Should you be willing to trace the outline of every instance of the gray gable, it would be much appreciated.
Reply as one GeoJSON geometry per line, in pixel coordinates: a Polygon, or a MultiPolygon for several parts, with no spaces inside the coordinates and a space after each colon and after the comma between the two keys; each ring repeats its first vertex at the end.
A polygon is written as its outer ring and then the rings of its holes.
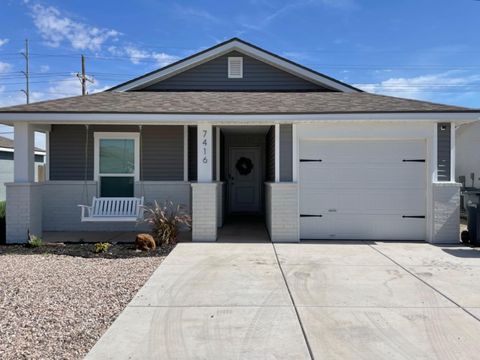
{"type": "Polygon", "coordinates": [[[334,91],[286,72],[266,63],[236,51],[232,51],[195,67],[163,80],[137,91],[334,91]],[[228,57],[235,57],[237,56],[243,57],[243,78],[228,78],[228,57]]]}

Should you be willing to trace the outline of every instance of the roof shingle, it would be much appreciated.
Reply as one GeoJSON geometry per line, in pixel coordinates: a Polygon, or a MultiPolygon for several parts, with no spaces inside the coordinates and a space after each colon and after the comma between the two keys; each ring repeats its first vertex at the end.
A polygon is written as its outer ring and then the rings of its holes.
{"type": "Polygon", "coordinates": [[[364,93],[316,92],[104,92],[96,94],[66,98],[10,107],[0,108],[1,113],[123,113],[168,114],[324,114],[357,113],[448,112],[478,112],[478,110],[414,100],[364,93]]]}

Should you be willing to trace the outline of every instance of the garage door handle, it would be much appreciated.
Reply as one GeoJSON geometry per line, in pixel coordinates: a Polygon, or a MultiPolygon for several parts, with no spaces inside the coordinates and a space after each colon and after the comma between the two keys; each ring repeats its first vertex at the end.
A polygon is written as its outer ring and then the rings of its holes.
{"type": "Polygon", "coordinates": [[[304,214],[300,214],[300,217],[323,217],[323,215],[318,215],[304,214]]]}
{"type": "Polygon", "coordinates": [[[404,159],[401,161],[406,162],[423,162],[424,164],[425,160],[425,159],[404,159]]]}
{"type": "Polygon", "coordinates": [[[300,159],[300,162],[322,162],[322,160],[320,159],[300,159]]]}
{"type": "Polygon", "coordinates": [[[402,218],[410,218],[423,219],[426,217],[423,215],[403,215],[402,218]]]}

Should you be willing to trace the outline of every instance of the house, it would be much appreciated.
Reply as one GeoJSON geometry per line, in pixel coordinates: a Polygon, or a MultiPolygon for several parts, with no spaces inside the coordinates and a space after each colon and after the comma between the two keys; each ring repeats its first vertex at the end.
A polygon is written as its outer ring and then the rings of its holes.
{"type": "Polygon", "coordinates": [[[48,231],[90,231],[137,230],[136,223],[119,221],[82,222],[78,204],[90,204],[94,195],[101,198],[145,198],[146,203],[168,199],[188,206],[193,217],[192,241],[216,241],[218,229],[229,214],[246,213],[263,216],[272,242],[294,242],[306,239],[424,240],[434,243],[459,241],[459,185],[455,181],[455,127],[479,120],[480,111],[458,107],[370,94],[236,38],[234,38],[165,67],[121,84],[105,92],[0,109],[0,122],[15,126],[15,179],[7,188],[7,242],[24,242],[27,229],[36,234],[48,231]],[[47,137],[47,181],[42,184],[33,183],[33,131],[44,131],[47,137]]]}
{"type": "Polygon", "coordinates": [[[477,123],[463,124],[458,126],[456,130],[455,144],[456,154],[456,173],[457,181],[461,182],[459,177],[465,177],[465,186],[470,187],[480,188],[480,122],[475,122],[477,123]]]}
{"type": "MultiPolygon", "coordinates": [[[[11,183],[14,179],[14,143],[11,139],[4,137],[0,136],[0,201],[6,200],[6,192],[5,183],[11,183]]],[[[43,181],[43,167],[45,160],[45,151],[37,148],[34,150],[35,154],[35,181],[43,181]]]]}

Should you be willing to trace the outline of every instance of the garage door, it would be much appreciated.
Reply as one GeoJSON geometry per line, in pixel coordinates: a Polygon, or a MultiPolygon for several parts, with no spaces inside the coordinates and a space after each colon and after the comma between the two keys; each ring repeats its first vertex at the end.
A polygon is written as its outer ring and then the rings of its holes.
{"type": "Polygon", "coordinates": [[[384,240],[424,240],[426,236],[425,216],[426,212],[426,141],[306,141],[300,141],[299,155],[300,159],[299,179],[300,187],[300,239],[361,239],[384,240]]]}

